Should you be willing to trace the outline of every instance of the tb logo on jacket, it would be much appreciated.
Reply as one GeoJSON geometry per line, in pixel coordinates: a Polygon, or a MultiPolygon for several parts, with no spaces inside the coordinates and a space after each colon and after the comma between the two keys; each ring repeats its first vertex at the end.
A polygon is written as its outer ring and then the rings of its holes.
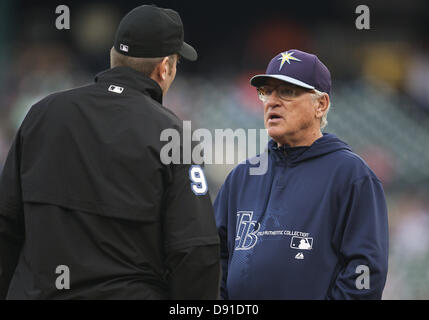
{"type": "Polygon", "coordinates": [[[248,250],[253,248],[256,244],[258,240],[257,233],[260,227],[259,223],[256,229],[255,226],[257,221],[252,220],[253,215],[253,211],[238,211],[237,214],[237,219],[235,245],[235,250],[248,250]]]}

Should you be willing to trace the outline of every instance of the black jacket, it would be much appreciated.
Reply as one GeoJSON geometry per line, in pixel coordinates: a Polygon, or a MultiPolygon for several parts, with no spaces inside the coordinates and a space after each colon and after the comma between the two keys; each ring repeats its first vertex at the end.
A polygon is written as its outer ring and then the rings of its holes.
{"type": "Polygon", "coordinates": [[[172,128],[182,132],[182,122],[170,111],[162,106],[162,91],[157,83],[143,74],[126,67],[118,67],[98,74],[94,84],[50,95],[34,105],[25,118],[15,138],[0,178],[0,298],[19,299],[168,299],[214,299],[218,297],[220,271],[219,258],[219,243],[209,194],[197,195],[193,192],[189,173],[190,165],[162,164],[159,153],[165,142],[160,141],[161,130],[172,128]],[[111,85],[118,86],[112,91],[108,91],[111,85]]]}

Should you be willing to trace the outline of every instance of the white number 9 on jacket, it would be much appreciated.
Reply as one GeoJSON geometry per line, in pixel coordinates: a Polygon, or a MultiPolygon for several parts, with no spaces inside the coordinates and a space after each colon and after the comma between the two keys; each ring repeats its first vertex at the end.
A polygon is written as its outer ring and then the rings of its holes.
{"type": "Polygon", "coordinates": [[[204,173],[202,169],[199,165],[194,165],[190,167],[189,173],[189,177],[192,182],[191,184],[191,188],[195,195],[204,195],[208,192],[208,187],[204,173]]]}

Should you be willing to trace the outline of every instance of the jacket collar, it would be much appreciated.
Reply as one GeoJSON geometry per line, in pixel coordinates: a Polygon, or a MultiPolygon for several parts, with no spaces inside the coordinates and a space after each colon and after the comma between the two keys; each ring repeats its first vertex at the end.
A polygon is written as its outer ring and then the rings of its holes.
{"type": "Polygon", "coordinates": [[[346,150],[351,151],[351,148],[344,142],[339,139],[333,134],[327,133],[323,133],[323,136],[318,139],[310,146],[305,146],[291,147],[287,145],[282,146],[278,147],[276,142],[274,140],[270,140],[268,146],[270,153],[276,161],[281,162],[285,162],[289,166],[293,166],[297,165],[301,162],[315,158],[334,152],[341,150],[346,150]]]}
{"type": "Polygon", "coordinates": [[[276,161],[280,162],[284,162],[289,165],[293,166],[297,163],[299,159],[303,154],[305,152],[311,147],[307,146],[292,147],[285,145],[278,147],[277,143],[272,138],[268,144],[269,151],[276,161]]]}
{"type": "Polygon", "coordinates": [[[153,99],[162,104],[162,90],[156,81],[148,77],[142,73],[128,67],[114,67],[116,68],[109,69],[99,73],[95,77],[95,82],[106,83],[117,85],[123,85],[137,90],[141,92],[146,95],[148,95],[153,99]]]}

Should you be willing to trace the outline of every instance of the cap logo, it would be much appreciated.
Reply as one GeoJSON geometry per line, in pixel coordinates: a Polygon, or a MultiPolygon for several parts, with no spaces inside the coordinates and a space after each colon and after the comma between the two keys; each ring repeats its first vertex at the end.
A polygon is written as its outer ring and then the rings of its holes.
{"type": "Polygon", "coordinates": [[[281,62],[280,66],[279,71],[281,70],[285,62],[288,62],[286,63],[290,64],[290,60],[298,61],[302,61],[301,60],[297,58],[292,56],[294,53],[295,52],[287,52],[289,51],[281,53],[282,57],[278,57],[280,58],[277,60],[281,60],[281,62]]]}
{"type": "Polygon", "coordinates": [[[128,52],[129,49],[127,45],[121,44],[120,45],[120,50],[126,52],[128,52]]]}

